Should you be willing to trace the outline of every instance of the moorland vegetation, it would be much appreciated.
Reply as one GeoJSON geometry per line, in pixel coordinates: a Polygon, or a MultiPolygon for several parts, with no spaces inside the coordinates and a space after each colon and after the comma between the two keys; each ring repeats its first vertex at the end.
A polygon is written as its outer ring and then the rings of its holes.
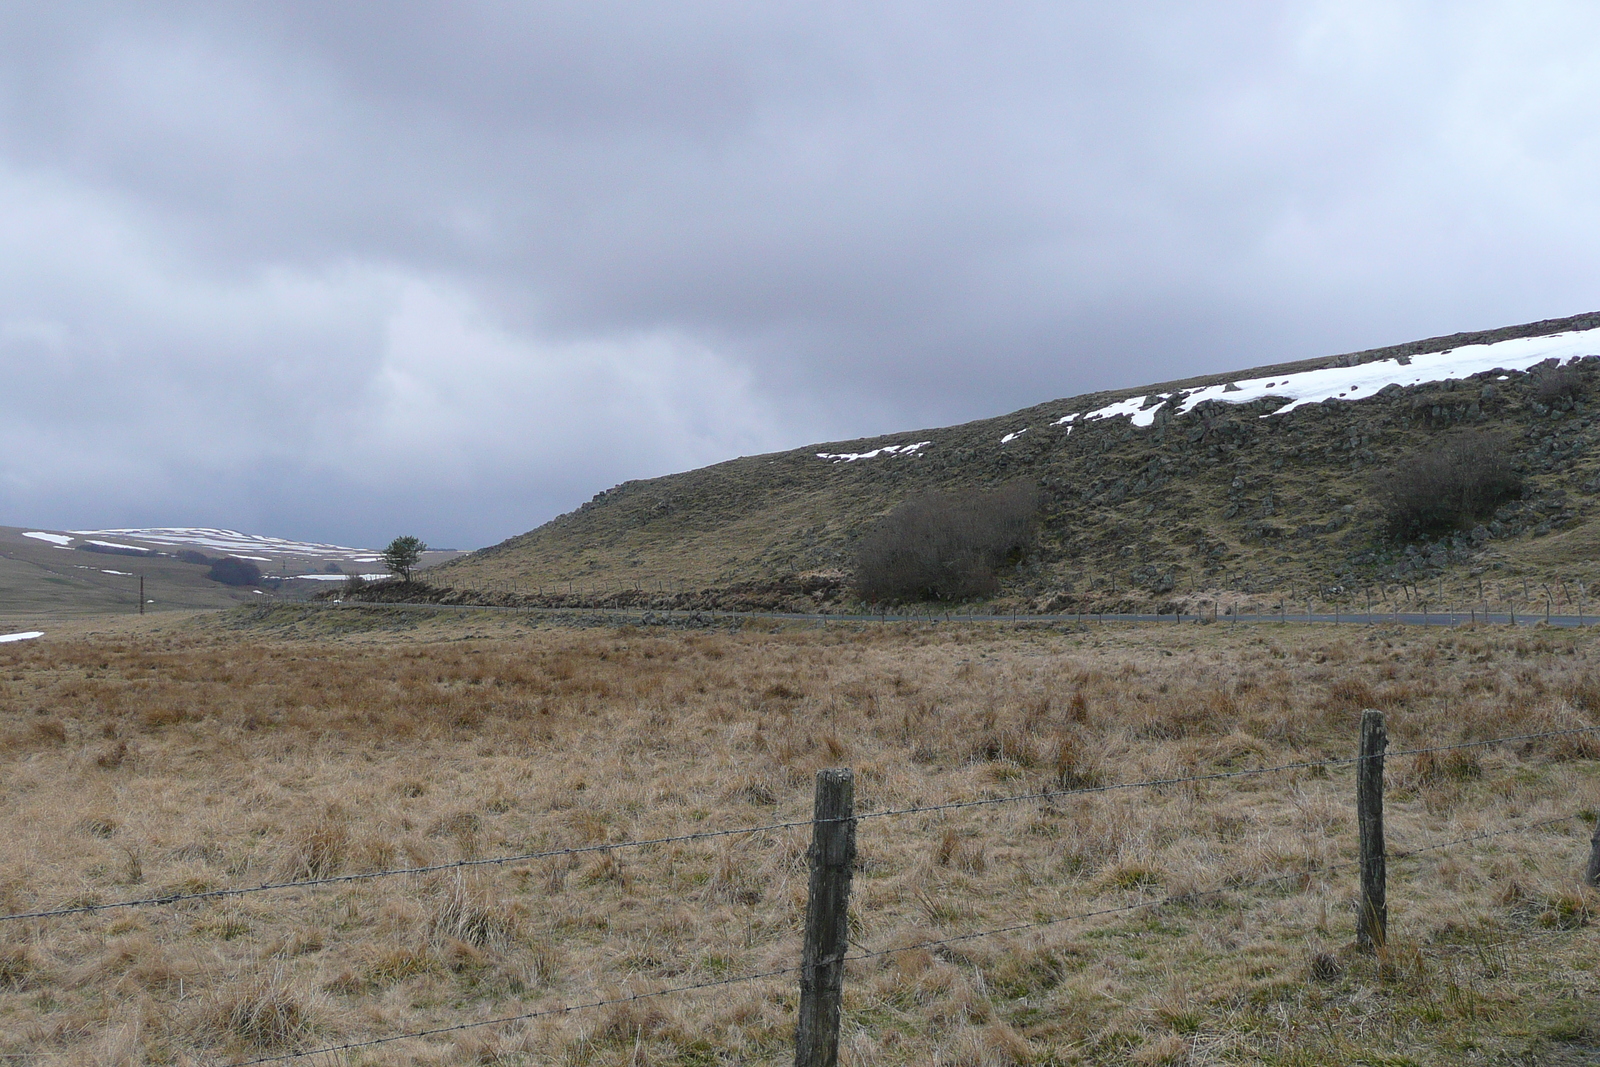
{"type": "MultiPolygon", "coordinates": [[[[8,913],[767,824],[799,823],[764,833],[0,924],[0,1053],[36,1064],[229,1062],[788,967],[797,958],[812,774],[824,766],[854,767],[859,811],[918,806],[1349,756],[1362,707],[1386,709],[1395,749],[1600,724],[1600,649],[1591,633],[1475,628],[762,626],[682,632],[658,628],[545,629],[522,617],[300,607],[58,636],[0,647],[0,909],[8,913]]],[[[1594,735],[1564,735],[1391,762],[1388,826],[1394,848],[1527,827],[1391,863],[1390,946],[1376,959],[1352,950],[1352,780],[1347,767],[1061,796],[863,821],[851,941],[872,952],[1168,896],[1166,906],[879,955],[847,970],[846,1064],[1406,1063],[1531,1062],[1596,1046],[1594,895],[1579,884],[1600,769],[1594,735]]],[[[365,1064],[700,1064],[789,1062],[796,988],[788,974],[704,991],[410,1040],[352,1056],[365,1064]]]]}

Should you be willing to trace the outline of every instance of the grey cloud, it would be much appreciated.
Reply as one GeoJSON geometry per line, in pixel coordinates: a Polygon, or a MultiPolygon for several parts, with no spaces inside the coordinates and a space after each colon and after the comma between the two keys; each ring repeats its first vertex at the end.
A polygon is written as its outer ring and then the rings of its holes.
{"type": "Polygon", "coordinates": [[[987,415],[1073,392],[1587,310],[1596,303],[1597,22],[1585,4],[900,4],[302,4],[11,5],[0,18],[0,424],[0,520],[114,525],[180,521],[373,542],[403,524],[437,541],[477,544],[524,529],[613,482],[759,450],[987,415]]]}

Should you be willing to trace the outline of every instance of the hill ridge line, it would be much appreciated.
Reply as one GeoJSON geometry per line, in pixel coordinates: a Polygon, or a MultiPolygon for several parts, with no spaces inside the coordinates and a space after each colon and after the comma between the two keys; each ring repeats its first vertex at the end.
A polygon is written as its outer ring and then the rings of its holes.
{"type": "MultiPolygon", "coordinates": [[[[1559,570],[1567,581],[1600,580],[1600,511],[1600,360],[1573,361],[1554,395],[1548,366],[1592,354],[1586,337],[1562,344],[1557,335],[1600,331],[1600,312],[1487,330],[1467,331],[1361,351],[1061,398],[984,419],[741,457],[681,473],[625,482],[535,529],[430,571],[442,584],[483,589],[496,581],[543,589],[741,589],[728,607],[834,608],[847,601],[852,547],[880,516],[914,494],[983,488],[1022,478],[1040,489],[1042,528],[1037,548],[1005,577],[1002,599],[1039,611],[1056,602],[1145,611],[1179,596],[1215,603],[1223,594],[1259,597],[1302,586],[1356,588],[1383,581],[1462,580],[1559,570]],[[1466,429],[1495,433],[1526,480],[1527,493],[1478,524],[1427,544],[1405,545],[1386,540],[1372,479],[1403,455],[1466,429]],[[1308,382],[1344,381],[1319,372],[1387,360],[1405,370],[1371,393],[1318,395],[1308,382]],[[1461,359],[1409,360],[1478,345],[1503,346],[1503,352],[1463,352],[1461,359]],[[1278,376],[1297,376],[1300,399],[1267,390],[1278,376]],[[876,458],[847,462],[838,454],[876,451],[876,458]],[[772,595],[760,604],[748,599],[764,586],[772,595]],[[1514,343],[1549,337],[1549,346],[1514,343]]],[[[1387,380],[1384,372],[1349,377],[1364,389],[1387,380]]]]}

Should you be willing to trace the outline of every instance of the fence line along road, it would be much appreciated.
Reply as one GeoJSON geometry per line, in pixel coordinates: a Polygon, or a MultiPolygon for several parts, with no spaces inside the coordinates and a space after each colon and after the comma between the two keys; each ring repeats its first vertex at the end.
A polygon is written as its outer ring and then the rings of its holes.
{"type": "Polygon", "coordinates": [[[1542,624],[1560,628],[1587,628],[1600,622],[1600,612],[1547,615],[1541,612],[1432,611],[1428,612],[1308,612],[1228,614],[1215,615],[1209,612],[1149,613],[1081,612],[1035,614],[988,614],[949,612],[911,613],[906,612],[814,613],[709,609],[585,606],[557,607],[414,602],[347,601],[281,601],[332,610],[386,609],[502,612],[564,616],[593,615],[641,619],[647,615],[663,618],[764,619],[820,623],[933,623],[1062,624],[1102,624],[1108,622],[1251,624],[1417,625],[1451,627],[1471,622],[1496,625],[1531,626],[1542,624]]]}
{"type": "MultiPolygon", "coordinates": [[[[659,837],[570,847],[409,867],[264,883],[255,885],[169,894],[111,902],[77,905],[0,915],[0,922],[59,917],[143,906],[159,906],[267,892],[374,880],[389,877],[414,876],[473,867],[496,866],[553,858],[746,835],[812,826],[829,820],[804,819],[659,837]]],[[[1145,780],[1049,790],[976,799],[866,811],[851,816],[856,820],[898,816],[1120,791],[1216,781],[1303,770],[1360,764],[1363,757],[1353,756],[1145,780]]],[[[1496,737],[1491,739],[1391,751],[1387,756],[1411,756],[1484,747],[1501,744],[1600,732],[1600,725],[1496,737]]]]}

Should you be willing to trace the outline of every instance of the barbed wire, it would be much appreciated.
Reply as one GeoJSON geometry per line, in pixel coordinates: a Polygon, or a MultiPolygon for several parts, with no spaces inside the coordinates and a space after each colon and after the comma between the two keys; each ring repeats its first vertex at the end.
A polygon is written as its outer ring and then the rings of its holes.
{"type": "Polygon", "coordinates": [[[297,1052],[283,1053],[226,1063],[220,1067],[246,1067],[351,1051],[400,1041],[430,1037],[472,1029],[518,1022],[638,1001],[680,993],[726,986],[799,972],[803,967],[798,965],[778,969],[647,992],[545,1009],[492,1019],[449,1025],[297,1052]]]}
{"type": "MultiPolygon", "coordinates": [[[[1420,748],[1394,750],[1379,754],[1393,757],[1416,755],[1483,747],[1515,741],[1533,740],[1600,732],[1600,725],[1586,726],[1539,732],[1529,734],[1505,736],[1483,740],[1420,748]]],[[[1352,757],[1348,762],[1358,762],[1364,757],[1352,757]]]]}
{"type": "Polygon", "coordinates": [[[466,868],[501,865],[630,848],[660,845],[813,826],[813,821],[808,819],[723,830],[697,832],[672,836],[563,848],[410,867],[264,883],[256,885],[178,893],[104,903],[88,904],[0,915],[0,922],[65,916],[132,907],[165,905],[288,889],[305,888],[407,875],[412,876],[466,868]]]}
{"type": "MultiPolygon", "coordinates": [[[[261,892],[324,886],[485,866],[497,866],[561,857],[801,828],[835,820],[806,819],[727,829],[572,847],[401,868],[262,883],[257,885],[168,894],[118,901],[44,909],[0,915],[0,922],[60,917],[134,907],[157,906],[246,895],[261,892]]],[[[1045,791],[864,812],[852,817],[858,820],[1147,788],[1154,788],[1355,764],[1368,757],[1353,756],[1182,776],[1045,791]]],[[[1386,752],[1385,756],[1411,756],[1600,731],[1600,725],[1501,737],[1485,740],[1386,752]]]]}
{"type": "MultiPolygon", "coordinates": [[[[844,957],[848,961],[861,960],[1060,924],[1150,908],[1191,903],[1197,898],[1256,888],[1285,881],[1307,880],[1322,874],[1359,866],[1359,859],[1326,864],[1242,883],[1232,883],[1204,890],[1191,890],[1137,903],[1115,906],[1043,920],[1015,924],[887,949],[866,952],[844,957]]],[[[1408,850],[1387,852],[1387,859],[1403,860],[1421,853],[1488,838],[1542,828],[1580,816],[1582,812],[1574,813],[1491,832],[1481,832],[1408,850]]]]}
{"type": "Polygon", "coordinates": [[[1044,800],[1077,795],[1086,795],[1141,788],[1154,788],[1356,764],[1365,759],[1410,756],[1488,746],[1512,742],[1600,732],[1600,725],[1541,732],[1446,745],[1388,751],[1371,756],[1332,757],[1321,760],[1297,762],[1266,767],[1214,772],[1091,786],[1084,786],[925,805],[918,805],[858,813],[857,820],[1028,801],[1044,800]]]}
{"type": "Polygon", "coordinates": [[[977,939],[1146,909],[1193,902],[1196,898],[1255,888],[1278,882],[1309,879],[1317,875],[1360,865],[1358,861],[1346,861],[1287,873],[1244,883],[1235,883],[1204,890],[1193,890],[1135,903],[1115,906],[1025,923],[1021,923],[921,942],[909,945],[845,956],[846,961],[857,961],[977,939]]]}
{"type": "Polygon", "coordinates": [[[1545,827],[1565,822],[1583,815],[1583,811],[1579,811],[1539,821],[1494,831],[1482,831],[1446,841],[1437,842],[1411,849],[1390,851],[1387,856],[1392,859],[1405,859],[1426,852],[1472,842],[1545,827]]]}
{"type": "Polygon", "coordinates": [[[1525,947],[1534,942],[1540,942],[1558,936],[1576,933],[1589,925],[1587,919],[1587,908],[1584,913],[1586,918],[1577,925],[1569,926],[1555,925],[1542,930],[1521,930],[1515,936],[1492,942],[1474,942],[1433,944],[1429,948],[1441,953],[1485,952],[1510,946],[1525,947]]]}
{"type": "MultiPolygon", "coordinates": [[[[730,978],[670,988],[647,993],[587,1002],[497,1018],[432,1028],[298,1052],[278,1054],[228,1063],[223,1067],[244,1067],[349,1051],[404,1040],[421,1038],[619,1004],[633,1001],[795,973],[801,970],[799,965],[730,978]]],[[[1017,924],[889,949],[846,955],[843,960],[850,962],[1023,930],[1155,907],[1207,894],[1250,888],[1278,881],[1306,878],[1314,874],[1356,865],[1353,861],[1326,866],[1309,872],[1294,872],[1242,885],[1230,886],[1197,894],[1173,895],[1155,900],[1094,910],[1037,922],[1017,924]]]]}
{"type": "MultiPolygon", "coordinates": [[[[343,1044],[231,1062],[224,1067],[246,1067],[355,1050],[401,1041],[529,1020],[675,994],[725,986],[800,972],[801,966],[790,966],[741,976],[592,1001],[490,1019],[449,1025],[343,1044]]],[[[1061,924],[1159,907],[1193,902],[1196,898],[1256,888],[1287,881],[1302,881],[1320,875],[1360,865],[1353,860],[1275,875],[1245,883],[1233,883],[1205,890],[1188,892],[1037,921],[1004,926],[880,950],[864,951],[844,956],[847,963],[1061,924]]],[[[1576,817],[1576,813],[1497,831],[1480,833],[1391,854],[1391,858],[1402,859],[1426,851],[1510,833],[1535,829],[1576,817]]]]}
{"type": "MultiPolygon", "coordinates": [[[[726,986],[795,973],[804,969],[797,965],[728,978],[573,1004],[484,1020],[454,1024],[297,1052],[282,1053],[229,1063],[223,1067],[251,1067],[321,1055],[328,1055],[397,1042],[530,1020],[676,994],[726,986]]],[[[1305,881],[1320,875],[1359,866],[1359,860],[1351,860],[1283,873],[1243,883],[1231,883],[1209,889],[1172,894],[1156,899],[1108,907],[1025,923],[1019,923],[879,950],[869,950],[843,956],[844,962],[854,962],[1017,932],[1160,907],[1193,903],[1197,898],[1247,890],[1287,881],[1305,881]]],[[[1390,858],[1405,859],[1422,852],[1516,832],[1537,829],[1576,817],[1578,812],[1491,832],[1483,832],[1390,854],[1390,858]]]]}

